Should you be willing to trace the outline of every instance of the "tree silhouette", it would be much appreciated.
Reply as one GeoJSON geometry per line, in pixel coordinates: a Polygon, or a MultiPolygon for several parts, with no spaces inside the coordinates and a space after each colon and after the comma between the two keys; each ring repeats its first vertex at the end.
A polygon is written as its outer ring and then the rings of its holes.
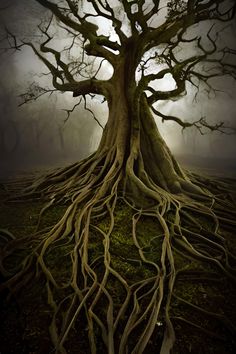
{"type": "Polygon", "coordinates": [[[11,112],[13,104],[11,97],[12,97],[12,93],[10,94],[4,84],[1,82],[0,100],[2,103],[1,111],[0,128],[0,153],[3,157],[4,154],[10,154],[14,152],[18,147],[20,139],[18,128],[16,123],[11,117],[11,112]]]}
{"type": "Polygon", "coordinates": [[[164,323],[165,327],[160,353],[169,353],[175,341],[174,329],[170,315],[170,309],[175,282],[178,274],[185,270],[176,269],[175,260],[176,252],[208,262],[222,270],[230,279],[235,280],[231,264],[233,257],[228,250],[219,231],[219,220],[231,227],[235,225],[235,213],[230,200],[218,197],[220,187],[226,194],[227,187],[225,182],[211,180],[183,171],[160,135],[153,115],[164,121],[172,120],[185,129],[193,126],[201,132],[205,130],[231,132],[223,123],[209,124],[204,116],[196,119],[183,120],[179,117],[164,115],[157,106],[164,100],[177,100],[187,94],[190,84],[197,90],[214,91],[212,79],[225,75],[235,78],[234,50],[219,45],[223,24],[233,20],[235,13],[235,1],[211,0],[173,0],[169,1],[121,0],[54,1],[35,0],[51,12],[50,20],[38,27],[45,39],[39,44],[18,39],[8,31],[8,38],[13,48],[19,49],[23,46],[29,46],[48,69],[52,79],[53,90],[35,86],[22,97],[24,102],[33,100],[45,93],[53,91],[69,92],[86,104],[87,96],[102,95],[107,102],[109,114],[97,151],[86,159],[36,180],[25,192],[23,196],[42,195],[49,198],[48,206],[57,203],[69,204],[66,212],[60,221],[47,233],[43,233],[36,251],[28,256],[21,271],[5,283],[11,288],[26,274],[31,272],[31,265],[37,253],[37,263],[46,277],[49,302],[54,310],[51,331],[52,340],[58,353],[66,353],[67,341],[71,330],[79,317],[86,321],[91,352],[95,354],[97,346],[96,334],[99,330],[108,353],[143,353],[159,323],[164,323]],[[137,250],[135,261],[153,269],[154,274],[131,284],[116,268],[110,246],[110,238],[114,229],[118,200],[128,204],[133,213],[130,237],[137,250]],[[55,245],[72,243],[70,277],[67,285],[59,285],[46,261],[46,255],[55,245]],[[160,258],[155,260],[145,253],[138,236],[138,228],[144,216],[149,216],[156,220],[159,235],[153,235],[150,244],[155,238],[159,240],[160,258]],[[60,31],[66,31],[70,43],[67,48],[58,51],[53,44],[54,18],[60,31]],[[95,261],[91,259],[89,245],[94,231],[103,243],[102,254],[95,261]],[[114,295],[110,290],[111,281],[119,282],[124,292],[123,302],[119,309],[114,309],[114,295]],[[53,297],[54,289],[74,290],[57,305],[53,297]],[[112,68],[111,77],[107,80],[98,78],[104,63],[109,63],[112,68]],[[170,75],[173,87],[167,90],[158,89],[158,81],[170,75]],[[214,224],[213,229],[209,230],[197,220],[200,215],[207,218],[214,224]],[[102,227],[94,221],[105,216],[109,217],[109,225],[102,227]],[[106,303],[106,315],[98,311],[101,302],[106,303]],[[104,23],[110,23],[109,33],[102,34],[104,23]],[[133,339],[133,332],[139,328],[139,338],[133,339]],[[200,24],[207,22],[208,28],[203,31],[200,24]],[[61,320],[59,313],[62,308],[65,314],[61,320]]]}

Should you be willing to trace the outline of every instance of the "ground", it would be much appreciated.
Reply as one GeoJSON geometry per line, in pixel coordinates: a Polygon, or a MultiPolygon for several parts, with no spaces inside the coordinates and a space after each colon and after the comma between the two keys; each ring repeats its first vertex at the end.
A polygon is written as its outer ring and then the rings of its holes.
{"type": "MultiPolygon", "coordinates": [[[[185,257],[181,254],[174,251],[176,269],[186,268],[177,279],[170,311],[176,334],[176,342],[173,350],[173,354],[198,353],[236,353],[235,329],[236,325],[236,284],[213,265],[185,257]],[[209,272],[207,278],[205,274],[206,268],[209,272]]],[[[17,293],[9,298],[6,290],[1,292],[0,319],[1,326],[0,337],[0,354],[16,353],[29,354],[40,354],[53,352],[48,329],[52,319],[52,310],[49,306],[44,278],[39,274],[17,293]]],[[[132,231],[132,211],[120,198],[115,211],[115,224],[110,239],[110,252],[112,256],[112,266],[130,284],[152,276],[153,269],[141,261],[137,261],[137,249],[134,245],[131,235],[132,231]]],[[[29,201],[7,202],[6,198],[14,194],[18,184],[1,184],[0,188],[0,221],[1,229],[7,230],[14,234],[22,245],[16,252],[9,256],[6,260],[9,269],[14,269],[20,261],[27,255],[28,249],[24,247],[24,237],[33,233],[37,225],[39,213],[45,202],[36,198],[29,201]]],[[[143,250],[148,257],[158,263],[160,256],[159,238],[152,236],[158,234],[158,226],[153,218],[149,216],[142,216],[142,220],[139,224],[137,234],[143,250]]],[[[70,260],[68,256],[71,247],[69,243],[56,248],[52,248],[46,255],[47,264],[54,277],[61,283],[66,282],[70,260]]],[[[87,329],[80,317],[80,321],[76,321],[69,335],[66,345],[67,352],[71,354],[83,354],[90,353],[87,335],[87,329]]],[[[101,235],[94,230],[90,238],[89,255],[91,262],[97,262],[97,274],[102,266],[102,257],[103,249],[101,235]]],[[[40,224],[40,228],[46,228],[52,226],[62,216],[66,209],[65,205],[56,205],[47,210],[44,214],[40,224]]],[[[107,287],[114,300],[114,312],[118,311],[125,298],[124,290],[116,278],[108,280],[107,287]]],[[[160,320],[143,354],[159,353],[165,323],[160,320]]],[[[235,228],[231,227],[224,231],[223,235],[231,252],[236,255],[236,247],[235,228]]],[[[98,331],[96,337],[98,353],[107,353],[98,331]]],[[[96,221],[100,229],[107,231],[109,220],[105,217],[96,221]]],[[[210,231],[212,224],[203,217],[199,216],[198,222],[210,231]]],[[[130,339],[130,346],[139,334],[140,329],[138,325],[130,339]]],[[[62,291],[54,294],[57,302],[68,295],[62,291]]],[[[99,309],[101,318],[107,314],[100,300],[99,309]]],[[[5,244],[7,238],[1,237],[1,247],[5,244]]],[[[230,184],[235,188],[235,181],[229,180],[230,184]]]]}

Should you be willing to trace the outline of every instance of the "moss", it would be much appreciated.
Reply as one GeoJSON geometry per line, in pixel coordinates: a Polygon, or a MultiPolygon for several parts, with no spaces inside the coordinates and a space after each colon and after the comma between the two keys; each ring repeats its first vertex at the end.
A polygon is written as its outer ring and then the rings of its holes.
{"type": "MultiPolygon", "coordinates": [[[[19,352],[19,345],[22,349],[22,353],[31,352],[37,353],[50,352],[51,348],[47,330],[51,320],[52,313],[47,304],[45,289],[45,285],[40,279],[36,279],[22,292],[17,300],[20,305],[20,310],[17,316],[16,328],[12,325],[15,314],[15,305],[11,303],[7,327],[11,326],[17,334],[17,342],[15,348],[19,352]],[[24,338],[24,343],[19,342],[18,338],[24,338]],[[38,314],[36,322],[35,317],[36,310],[38,314]]],[[[229,318],[233,321],[236,314],[233,306],[235,302],[234,287],[222,277],[222,281],[216,284],[202,281],[191,281],[191,274],[195,271],[203,272],[207,270],[222,276],[216,267],[200,261],[183,257],[180,253],[173,251],[176,269],[185,269],[186,273],[185,278],[177,278],[175,289],[175,294],[189,302],[214,312],[226,313],[229,318]]],[[[155,276],[156,270],[141,260],[139,251],[135,245],[132,234],[132,218],[133,212],[125,203],[119,202],[115,211],[115,221],[114,228],[110,237],[110,245],[111,265],[130,285],[141,280],[155,276]]],[[[37,224],[37,216],[44,203],[38,202],[26,202],[15,204],[0,204],[0,217],[1,227],[9,229],[19,237],[32,234],[37,224]]],[[[215,341],[190,326],[174,320],[177,338],[174,353],[196,353],[196,349],[203,353],[206,345],[209,353],[224,353],[226,348],[228,353],[233,353],[235,348],[230,338],[228,343],[215,341]]],[[[163,238],[162,230],[157,220],[143,215],[137,225],[137,240],[146,259],[160,264],[161,250],[163,238]]],[[[52,244],[45,255],[45,261],[56,280],[62,285],[67,282],[71,275],[71,262],[70,253],[73,245],[65,243],[52,244]]],[[[104,276],[103,256],[104,252],[104,236],[91,226],[88,249],[89,262],[95,262],[99,280],[104,276]]],[[[67,345],[71,353],[82,352],[87,354],[88,344],[87,333],[80,320],[70,334],[70,341],[67,345]]],[[[114,276],[109,275],[106,286],[114,302],[114,316],[117,314],[126,297],[126,290],[114,276]]],[[[65,206],[54,206],[45,212],[42,219],[42,227],[53,225],[61,216],[65,210],[65,206]]],[[[205,328],[222,334],[226,339],[230,337],[216,321],[211,321],[200,314],[194,313],[194,319],[197,323],[205,328]]],[[[193,315],[193,310],[174,298],[171,303],[171,316],[179,316],[192,319],[193,315]]],[[[108,232],[110,225],[110,220],[108,216],[94,222],[104,233],[108,232]]],[[[21,250],[23,252],[8,258],[8,262],[16,265],[25,255],[30,250],[21,250]]],[[[69,293],[70,289],[62,290],[54,293],[57,302],[69,293]]],[[[233,233],[228,232],[226,236],[234,252],[235,248],[235,242],[233,233]]],[[[107,299],[104,297],[99,310],[105,318],[107,306],[107,299]]],[[[150,352],[154,352],[156,344],[153,338],[149,346],[150,352]]],[[[101,343],[99,330],[95,328],[97,344],[101,343]]],[[[207,221],[200,217],[199,221],[207,229],[207,221]]],[[[174,215],[169,213],[169,222],[173,221],[174,215]]],[[[5,350],[7,341],[2,347],[0,343],[0,350],[5,350]]],[[[8,341],[13,340],[10,333],[8,341]]],[[[100,352],[104,352],[102,344],[100,352]]],[[[3,315],[7,317],[8,315],[3,311],[3,315]]],[[[144,302],[139,306],[146,306],[144,302]]]]}
{"type": "Polygon", "coordinates": [[[41,228],[46,227],[52,226],[53,225],[58,221],[59,221],[65,212],[67,208],[65,205],[53,205],[53,206],[46,210],[43,215],[41,224],[40,225],[41,228]]]}
{"type": "Polygon", "coordinates": [[[71,260],[70,253],[72,250],[72,245],[68,245],[64,244],[66,245],[62,245],[55,247],[50,247],[47,251],[44,258],[45,258],[45,262],[47,266],[51,272],[55,280],[61,285],[64,283],[68,282],[70,278],[72,270],[72,264],[71,260]]]}
{"type": "Polygon", "coordinates": [[[19,203],[18,203],[0,204],[0,225],[13,233],[19,237],[26,236],[34,230],[37,224],[38,218],[39,213],[44,203],[35,203],[30,202],[26,203],[19,203]]]}

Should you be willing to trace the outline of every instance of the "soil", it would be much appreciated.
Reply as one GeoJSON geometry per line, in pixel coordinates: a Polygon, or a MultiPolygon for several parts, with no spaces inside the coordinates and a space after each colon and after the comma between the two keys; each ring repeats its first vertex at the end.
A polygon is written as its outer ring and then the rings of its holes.
{"type": "MultiPolygon", "coordinates": [[[[236,339],[234,330],[230,331],[228,326],[224,326],[223,322],[205,315],[181,300],[185,300],[208,311],[227,316],[236,327],[236,286],[218,270],[206,264],[185,258],[176,253],[175,260],[177,268],[186,265],[186,275],[179,278],[176,283],[175,296],[172,301],[171,314],[176,334],[176,343],[173,350],[174,354],[194,353],[199,354],[213,354],[236,353],[236,339]],[[217,277],[212,280],[195,277],[188,275],[188,269],[198,271],[209,266],[209,274],[217,273],[217,277]],[[189,322],[195,322],[195,327],[189,322]]],[[[15,295],[9,297],[6,290],[0,293],[0,354],[42,354],[54,352],[49,333],[49,328],[52,317],[52,311],[47,302],[47,293],[44,279],[39,274],[35,277],[15,295]]],[[[137,251],[131,241],[131,210],[123,204],[119,202],[115,217],[116,223],[111,238],[111,253],[113,257],[113,267],[121,273],[128,281],[133,282],[151,275],[151,270],[142,264],[138,264],[134,262],[137,251]]],[[[42,200],[10,202],[4,201],[8,196],[14,194],[14,187],[10,183],[6,186],[3,182],[0,186],[0,228],[10,231],[19,239],[33,233],[37,225],[39,213],[44,204],[42,200]]],[[[68,354],[90,354],[86,328],[80,318],[71,331],[69,339],[66,344],[68,354]]],[[[143,246],[156,260],[159,255],[158,243],[152,242],[157,226],[152,218],[145,217],[138,231],[140,237],[143,241],[143,246]]],[[[62,282],[66,280],[68,263],[65,256],[68,252],[66,246],[57,251],[53,250],[48,257],[48,262],[56,277],[62,282]]],[[[41,228],[53,226],[67,208],[61,204],[48,209],[45,213],[41,223],[41,228]]],[[[165,323],[160,320],[144,354],[159,353],[165,323]]],[[[114,297],[114,304],[118,309],[123,300],[123,291],[116,282],[110,281],[107,286],[114,297]]],[[[7,259],[7,265],[12,269],[16,268],[22,258],[30,251],[23,248],[7,259]]],[[[91,236],[90,257],[97,259],[101,250],[101,243],[95,234],[91,236]]],[[[232,253],[236,255],[236,245],[235,230],[231,229],[223,234],[232,253]]],[[[98,354],[106,354],[105,350],[98,332],[97,336],[98,354]]],[[[99,226],[106,229],[106,218],[99,221],[99,226]]],[[[1,246],[6,242],[5,238],[0,238],[1,246]]],[[[138,336],[138,329],[134,336],[138,336]]],[[[1,282],[5,280],[2,275],[1,282]]],[[[64,295],[58,294],[58,298],[64,295]]]]}

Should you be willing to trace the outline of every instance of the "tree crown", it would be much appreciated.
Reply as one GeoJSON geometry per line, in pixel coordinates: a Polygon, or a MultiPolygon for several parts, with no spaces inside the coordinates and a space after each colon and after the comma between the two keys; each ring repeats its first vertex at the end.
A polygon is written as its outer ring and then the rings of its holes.
{"type": "MultiPolygon", "coordinates": [[[[144,91],[152,111],[164,120],[173,120],[184,128],[195,125],[202,133],[203,126],[212,130],[221,130],[223,123],[211,126],[202,117],[194,122],[184,122],[179,118],[165,115],[157,110],[156,105],[159,101],[168,100],[175,100],[185,95],[189,84],[199,90],[200,85],[204,85],[208,92],[214,89],[211,84],[212,80],[223,75],[229,75],[235,79],[235,65],[232,60],[236,51],[221,44],[220,39],[223,26],[234,18],[236,6],[234,1],[216,0],[175,0],[163,1],[141,0],[63,0],[59,1],[35,0],[49,11],[49,19],[38,26],[43,39],[40,44],[24,41],[18,42],[14,35],[8,31],[8,36],[13,42],[12,46],[17,49],[26,45],[31,47],[39,59],[44,63],[52,77],[52,83],[55,90],[72,92],[74,96],[84,96],[94,94],[101,94],[107,98],[113,81],[122,64],[125,68],[126,80],[138,98],[144,91]],[[55,22],[58,29],[66,34],[66,43],[70,43],[63,49],[59,49],[53,45],[55,30],[55,22]],[[173,88],[166,91],[158,89],[157,81],[163,79],[166,75],[170,75],[174,83],[173,88]],[[101,80],[101,73],[106,62],[112,66],[113,75],[107,80],[101,80]]],[[[34,90],[22,97],[27,101],[49,91],[38,87],[34,90]]]]}

